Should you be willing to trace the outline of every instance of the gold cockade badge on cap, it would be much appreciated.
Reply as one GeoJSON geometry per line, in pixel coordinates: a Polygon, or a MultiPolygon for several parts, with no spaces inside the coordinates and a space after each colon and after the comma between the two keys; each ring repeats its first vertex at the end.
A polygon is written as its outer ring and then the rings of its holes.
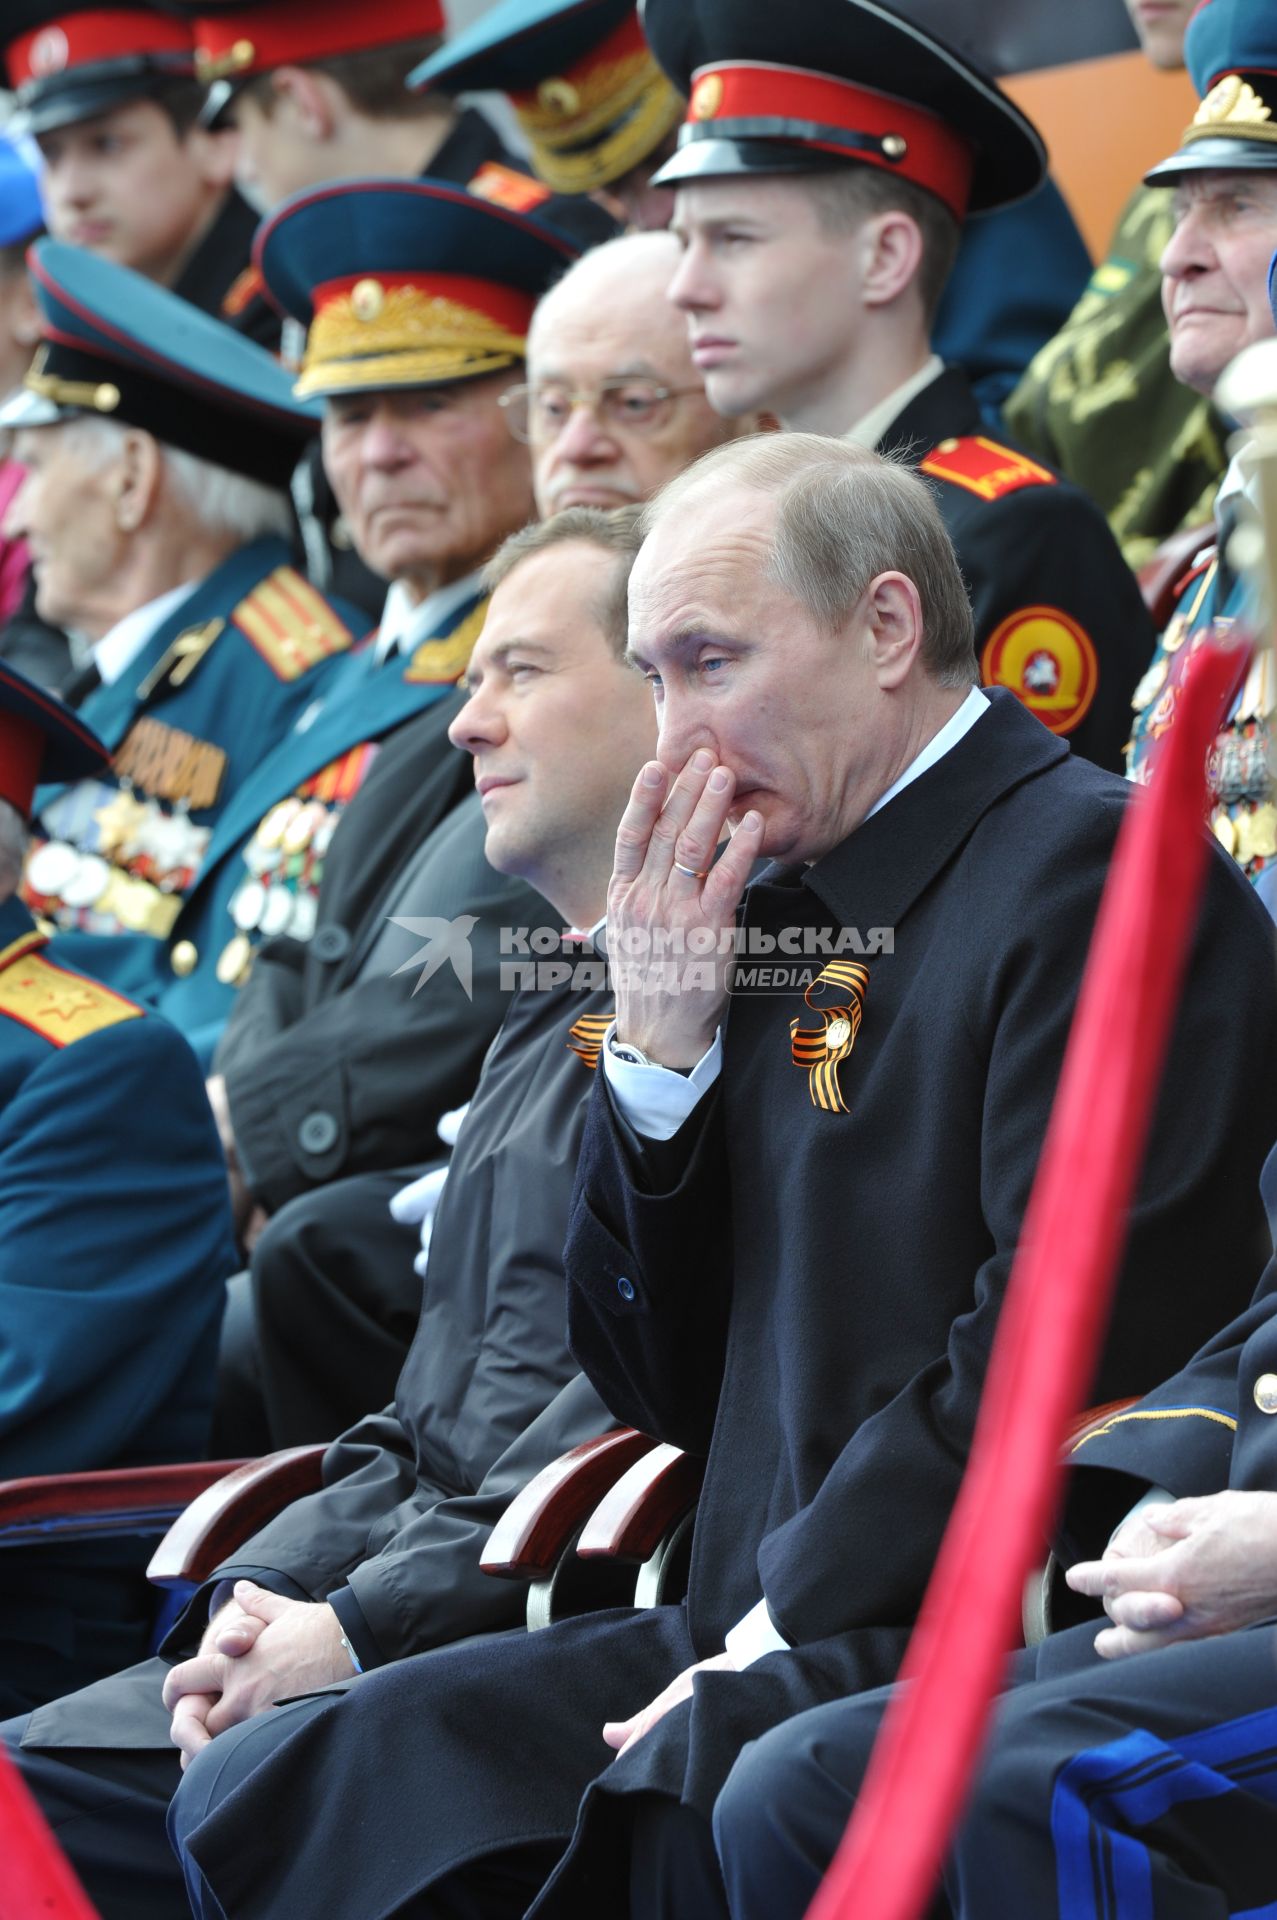
{"type": "Polygon", "coordinates": [[[806,989],[803,1001],[821,1023],[816,1027],[803,1027],[801,1015],[789,1021],[793,1063],[807,1071],[812,1103],[823,1111],[850,1113],[840,1086],[839,1067],[853,1049],[859,1031],[869,979],[868,968],[859,963],[834,960],[828,963],[806,989]],[[828,1007],[817,1006],[817,1000],[825,991],[838,993],[839,1003],[828,1007]]]}
{"type": "Polygon", "coordinates": [[[1238,74],[1225,74],[1203,98],[1189,130],[1189,136],[1196,137],[1223,129],[1245,133],[1250,137],[1269,139],[1277,138],[1277,129],[1272,126],[1272,112],[1254,88],[1238,74]]]}

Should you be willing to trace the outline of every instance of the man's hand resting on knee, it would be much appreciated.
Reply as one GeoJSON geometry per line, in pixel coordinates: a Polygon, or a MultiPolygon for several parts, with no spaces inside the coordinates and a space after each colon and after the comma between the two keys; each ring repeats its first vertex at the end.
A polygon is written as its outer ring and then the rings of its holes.
{"type": "Polygon", "coordinates": [[[340,1625],[331,1606],[282,1597],[245,1580],[235,1583],[234,1596],[211,1620],[196,1656],[172,1668],[163,1687],[163,1702],[173,1716],[169,1737],[180,1750],[182,1767],[217,1734],[263,1711],[281,1699],[308,1692],[352,1675],[353,1665],[342,1643],[340,1625]]]}

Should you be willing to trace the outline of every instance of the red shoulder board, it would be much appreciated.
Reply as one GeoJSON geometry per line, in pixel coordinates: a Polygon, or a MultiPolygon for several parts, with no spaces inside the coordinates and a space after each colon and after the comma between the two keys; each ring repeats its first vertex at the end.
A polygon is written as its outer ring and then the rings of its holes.
{"type": "Polygon", "coordinates": [[[224,317],[232,320],[242,314],[256,297],[264,295],[264,282],[256,266],[250,264],[236,277],[222,299],[221,310],[224,317]]]}
{"type": "Polygon", "coordinates": [[[985,500],[992,501],[1025,487],[1056,484],[1057,478],[1052,472],[1023,454],[983,436],[966,436],[942,441],[920,462],[920,471],[961,487],[985,500]]]}
{"type": "Polygon", "coordinates": [[[468,183],[468,191],[493,203],[518,212],[531,212],[552,198],[552,191],[540,181],[497,162],[486,162],[468,183]]]}

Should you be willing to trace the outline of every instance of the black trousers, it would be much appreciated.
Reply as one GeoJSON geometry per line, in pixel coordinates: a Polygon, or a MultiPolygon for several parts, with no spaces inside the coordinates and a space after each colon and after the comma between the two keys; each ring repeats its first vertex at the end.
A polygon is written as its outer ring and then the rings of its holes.
{"type": "Polygon", "coordinates": [[[290,1201],[269,1221],[253,1253],[250,1270],[251,1312],[230,1311],[223,1337],[215,1434],[217,1450],[227,1457],[287,1446],[329,1441],[367,1414],[388,1405],[417,1326],[422,1286],[413,1264],[419,1243],[417,1228],[397,1225],[388,1211],[389,1198],[421,1170],[409,1168],[362,1175],[321,1186],[290,1201]]]}
{"type": "MultiPolygon", "coordinates": [[[[951,1850],[935,1912],[970,1920],[1223,1920],[1229,1915],[1277,1914],[1277,1630],[1269,1625],[1110,1663],[1098,1663],[1018,1688],[1002,1699],[965,1819],[951,1850]]],[[[853,1807],[889,1692],[882,1690],[798,1715],[745,1748],[716,1804],[714,1826],[733,1920],[801,1920],[853,1807]]],[[[1093,1638],[1094,1626],[1073,1631],[1093,1638]]]]}

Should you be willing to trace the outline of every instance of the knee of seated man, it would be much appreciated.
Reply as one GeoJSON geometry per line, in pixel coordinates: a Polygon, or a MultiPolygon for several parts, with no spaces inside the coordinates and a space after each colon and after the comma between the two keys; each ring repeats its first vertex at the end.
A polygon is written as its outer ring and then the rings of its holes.
{"type": "Polygon", "coordinates": [[[175,1850],[181,1850],[188,1838],[218,1806],[279,1749],[307,1720],[334,1703],[335,1696],[320,1693],[271,1708],[219,1734],[190,1760],[170,1804],[168,1819],[169,1839],[175,1850]]]}

